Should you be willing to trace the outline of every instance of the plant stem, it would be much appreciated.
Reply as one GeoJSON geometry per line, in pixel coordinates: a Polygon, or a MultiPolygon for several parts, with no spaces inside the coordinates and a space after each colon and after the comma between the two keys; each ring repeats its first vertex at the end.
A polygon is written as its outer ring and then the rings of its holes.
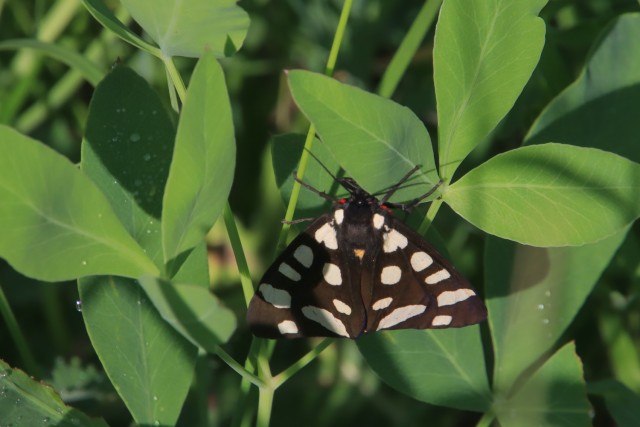
{"type": "Polygon", "coordinates": [[[492,423],[495,418],[495,414],[490,410],[486,411],[476,425],[476,427],[489,427],[492,423]]]}
{"type": "Polygon", "coordinates": [[[312,361],[330,345],[334,342],[331,338],[325,338],[320,344],[313,348],[296,362],[277,375],[273,379],[273,388],[276,389],[312,361]]]}
{"type": "Polygon", "coordinates": [[[414,56],[426,34],[434,22],[443,0],[427,0],[424,4],[393,57],[382,78],[377,92],[382,96],[387,98],[392,95],[414,56]]]}
{"type": "Polygon", "coordinates": [[[273,400],[274,389],[269,387],[259,388],[259,394],[258,409],[256,425],[258,427],[268,427],[269,425],[270,419],[273,400]]]}
{"type": "Polygon", "coordinates": [[[433,200],[429,208],[425,217],[422,222],[417,231],[419,235],[424,235],[432,223],[442,203],[442,199],[438,198],[438,199],[433,200]]]}
{"type": "Polygon", "coordinates": [[[239,374],[240,374],[242,378],[259,387],[265,387],[265,382],[256,376],[251,372],[241,365],[232,357],[218,345],[215,350],[215,354],[219,356],[226,364],[239,374]]]}
{"type": "Polygon", "coordinates": [[[12,337],[24,365],[23,367],[25,371],[37,377],[40,377],[42,373],[38,365],[35,360],[35,358],[28,345],[24,335],[21,330],[4,292],[0,285],[0,313],[4,319],[10,334],[12,337]]]}
{"type": "Polygon", "coordinates": [[[236,263],[239,271],[241,284],[247,307],[254,293],[253,285],[249,268],[238,231],[233,213],[231,210],[229,203],[226,203],[223,215],[230,243],[236,259],[236,263]]]}

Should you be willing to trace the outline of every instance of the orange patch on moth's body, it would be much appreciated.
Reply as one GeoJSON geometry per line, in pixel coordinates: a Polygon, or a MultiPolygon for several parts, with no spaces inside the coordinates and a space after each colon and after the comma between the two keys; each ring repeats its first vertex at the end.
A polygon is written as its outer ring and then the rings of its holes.
{"type": "Polygon", "coordinates": [[[365,249],[354,249],[354,255],[361,260],[363,259],[365,253],[365,249]]]}

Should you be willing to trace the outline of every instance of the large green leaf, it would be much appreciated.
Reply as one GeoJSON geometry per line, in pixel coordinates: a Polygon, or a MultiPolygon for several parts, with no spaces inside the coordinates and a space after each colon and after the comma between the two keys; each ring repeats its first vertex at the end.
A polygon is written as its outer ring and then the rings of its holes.
{"type": "Polygon", "coordinates": [[[197,349],[164,321],[136,281],[122,278],[101,276],[79,280],[79,287],[83,316],[91,342],[103,365],[105,371],[137,423],[144,425],[174,425],[178,417],[192,381],[197,349]]]}
{"type": "Polygon", "coordinates": [[[160,228],[162,198],[172,156],[175,128],[160,99],[144,79],[127,67],[119,66],[111,71],[97,87],[92,98],[82,150],[81,168],[96,184],[107,197],[119,218],[129,233],[144,249],[146,253],[161,269],[163,264],[160,228]]]}
{"type": "Polygon", "coordinates": [[[384,381],[398,390],[416,399],[433,404],[466,410],[484,412],[490,408],[491,394],[487,377],[479,326],[473,326],[457,329],[435,330],[401,330],[390,332],[368,334],[358,339],[357,345],[372,368],[384,381]]]}
{"type": "Polygon", "coordinates": [[[438,181],[430,138],[422,122],[409,109],[389,100],[342,83],[320,74],[297,70],[288,72],[289,86],[295,102],[315,127],[321,139],[341,166],[368,191],[376,192],[398,181],[415,166],[420,165],[421,169],[409,183],[416,184],[399,192],[393,200],[404,200],[424,194],[438,181]]]}
{"type": "Polygon", "coordinates": [[[136,242],[129,236],[116,217],[104,196],[89,179],[65,158],[44,145],[5,126],[0,126],[0,212],[0,256],[6,259],[12,266],[25,275],[47,281],[59,281],[97,274],[115,274],[134,278],[144,274],[157,274],[158,270],[136,242]]]}
{"type": "Polygon", "coordinates": [[[108,427],[102,419],[92,419],[83,413],[66,405],[52,388],[29,377],[22,371],[10,368],[6,363],[0,360],[0,421],[3,426],[29,426],[84,427],[108,427]]]}
{"type": "Polygon", "coordinates": [[[242,46],[249,24],[249,18],[246,12],[236,5],[236,0],[191,0],[187,2],[175,0],[150,1],[142,0],[122,0],[124,5],[134,18],[159,46],[166,56],[175,56],[199,57],[206,51],[212,52],[216,57],[222,57],[232,46],[232,53],[242,46]]]}
{"type": "Polygon", "coordinates": [[[586,386],[583,379],[582,365],[575,351],[574,343],[569,343],[559,350],[536,371],[512,397],[497,397],[494,409],[501,426],[506,427],[552,426],[587,426],[591,425],[589,414],[591,408],[586,396],[586,386]]]}
{"type": "Polygon", "coordinates": [[[173,261],[180,255],[191,249],[201,241],[221,213],[230,191],[235,167],[235,139],[230,106],[223,71],[215,58],[210,54],[206,54],[199,61],[191,78],[187,94],[187,98],[182,110],[171,167],[163,201],[163,214],[162,231],[165,262],[173,261]]]}
{"type": "Polygon", "coordinates": [[[519,148],[494,157],[470,172],[448,188],[443,199],[460,215],[484,231],[497,236],[535,246],[556,246],[579,245],[595,242],[622,230],[640,215],[640,165],[617,155],[602,150],[557,144],[544,144],[519,148]]]}
{"type": "Polygon", "coordinates": [[[640,23],[640,13],[621,15],[604,32],[590,54],[586,64],[577,80],[564,90],[557,98],[552,101],[538,118],[527,135],[527,143],[531,144],[552,141],[599,148],[614,152],[640,163],[637,136],[640,132],[640,121],[636,112],[640,93],[640,23]]]}
{"type": "Polygon", "coordinates": [[[439,133],[439,160],[441,176],[448,182],[460,163],[476,145],[480,143],[507,113],[512,106],[530,77],[538,61],[544,42],[545,24],[537,15],[547,0],[495,0],[473,1],[444,0],[436,30],[434,53],[434,76],[438,111],[439,133]]]}
{"type": "Polygon", "coordinates": [[[572,321],[597,282],[626,233],[626,229],[596,244],[579,247],[549,248],[535,248],[493,238],[489,239],[485,251],[486,293],[495,359],[494,388],[504,393],[508,392],[521,375],[546,353],[550,351],[572,321]]]}

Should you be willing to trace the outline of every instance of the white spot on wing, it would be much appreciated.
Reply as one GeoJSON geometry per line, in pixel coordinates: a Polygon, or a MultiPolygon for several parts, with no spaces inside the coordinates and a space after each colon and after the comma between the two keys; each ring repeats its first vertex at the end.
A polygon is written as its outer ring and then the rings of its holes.
{"type": "Polygon", "coordinates": [[[440,282],[449,278],[450,278],[450,274],[447,270],[443,269],[434,273],[427,277],[426,276],[425,282],[428,284],[436,284],[440,282]]]}
{"type": "Polygon", "coordinates": [[[295,322],[288,320],[287,320],[280,322],[278,325],[278,329],[281,334],[295,334],[299,332],[297,326],[295,322]]]}
{"type": "Polygon", "coordinates": [[[336,299],[333,299],[333,303],[338,312],[342,313],[346,315],[350,315],[352,311],[350,306],[340,300],[336,299]]]}
{"type": "Polygon", "coordinates": [[[318,323],[322,326],[340,336],[349,337],[345,325],[330,312],[327,310],[312,306],[306,306],[302,308],[302,312],[305,317],[318,323]]]}
{"type": "Polygon", "coordinates": [[[405,321],[422,313],[428,308],[424,305],[409,305],[407,306],[401,307],[394,310],[391,313],[380,320],[377,330],[385,329],[405,321]]]}
{"type": "Polygon", "coordinates": [[[457,303],[465,300],[470,297],[475,295],[475,292],[470,289],[458,289],[454,291],[446,291],[439,294],[437,298],[439,307],[456,304],[457,303]]]}
{"type": "Polygon", "coordinates": [[[433,318],[432,322],[432,326],[446,326],[450,324],[452,320],[452,316],[448,315],[438,315],[433,318]]]}
{"type": "Polygon", "coordinates": [[[335,220],[338,225],[342,223],[344,218],[344,210],[342,209],[338,209],[334,211],[334,218],[335,220]]]}
{"type": "Polygon", "coordinates": [[[408,243],[408,241],[406,237],[397,231],[392,228],[389,232],[383,235],[383,251],[386,253],[395,252],[398,248],[402,249],[406,247],[408,243]]]}
{"type": "Polygon", "coordinates": [[[287,264],[283,262],[279,265],[278,271],[284,275],[286,277],[294,281],[299,281],[301,278],[300,274],[287,264]]]}
{"type": "Polygon", "coordinates": [[[415,252],[411,257],[411,265],[415,272],[419,272],[425,269],[430,266],[433,262],[433,260],[427,253],[423,252],[415,252]]]}
{"type": "Polygon", "coordinates": [[[381,310],[388,307],[392,302],[394,300],[390,297],[386,297],[379,300],[375,302],[372,306],[373,310],[381,310]]]}
{"type": "Polygon", "coordinates": [[[382,269],[381,276],[381,282],[386,285],[393,285],[399,282],[402,274],[401,269],[397,266],[387,266],[382,269]]]}
{"type": "Polygon", "coordinates": [[[326,282],[331,285],[337,286],[342,284],[342,279],[341,272],[338,266],[334,264],[330,263],[326,263],[323,268],[323,275],[326,282]]]}
{"type": "Polygon", "coordinates": [[[293,255],[295,259],[299,262],[305,267],[309,268],[313,262],[313,253],[310,247],[305,245],[301,245],[295,250],[293,255]]]}
{"type": "Polygon", "coordinates": [[[331,224],[327,222],[315,232],[314,238],[318,243],[322,243],[329,249],[334,249],[334,250],[338,248],[336,230],[331,224]]]}
{"type": "Polygon", "coordinates": [[[384,224],[384,217],[381,215],[377,213],[373,215],[373,226],[377,229],[381,229],[384,224]]]}
{"type": "Polygon", "coordinates": [[[269,284],[264,283],[259,286],[259,290],[263,297],[265,301],[277,308],[291,308],[291,295],[287,291],[275,288],[269,284]]]}

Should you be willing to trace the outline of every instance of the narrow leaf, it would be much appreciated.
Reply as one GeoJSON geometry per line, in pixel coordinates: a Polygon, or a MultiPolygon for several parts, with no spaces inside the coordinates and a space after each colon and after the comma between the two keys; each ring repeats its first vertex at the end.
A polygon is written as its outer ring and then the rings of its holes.
{"type": "Polygon", "coordinates": [[[129,236],[116,217],[104,196],[89,179],[65,158],[44,145],[5,126],[0,126],[0,189],[0,256],[6,259],[12,266],[25,275],[47,281],[58,281],[98,274],[115,274],[128,277],[135,277],[146,273],[157,274],[158,270],[134,240],[129,236]]]}
{"type": "Polygon", "coordinates": [[[389,100],[319,74],[299,70],[288,72],[289,86],[295,102],[315,127],[321,139],[338,162],[346,171],[348,176],[352,177],[368,191],[375,192],[388,187],[390,183],[397,182],[417,164],[422,168],[409,183],[417,184],[398,192],[396,200],[407,200],[424,194],[438,181],[430,138],[424,125],[409,109],[389,100]]]}
{"type": "Polygon", "coordinates": [[[144,0],[122,0],[123,4],[134,18],[160,47],[163,53],[168,56],[176,56],[199,57],[207,50],[217,57],[223,57],[230,50],[234,53],[242,46],[249,24],[249,18],[246,12],[236,5],[237,0],[191,0],[187,2],[172,0],[160,2],[151,2],[144,0]],[[229,42],[233,46],[226,46],[229,42]]]}
{"type": "Polygon", "coordinates": [[[41,382],[40,383],[29,377],[23,372],[17,369],[13,369],[3,361],[0,360],[0,420],[3,426],[45,426],[68,427],[108,427],[103,419],[93,419],[81,412],[66,405],[55,391],[49,386],[41,382]]]}
{"type": "Polygon", "coordinates": [[[436,405],[440,405],[459,409],[483,412],[489,409],[491,400],[479,327],[472,326],[458,329],[434,330],[401,330],[390,332],[363,335],[357,342],[359,348],[372,368],[386,383],[415,399],[436,405]]]}
{"type": "Polygon", "coordinates": [[[137,282],[129,279],[102,276],[79,280],[79,288],[83,315],[89,336],[109,378],[116,388],[136,422],[141,425],[174,425],[178,417],[192,381],[197,349],[164,321],[137,282]]]}
{"type": "Polygon", "coordinates": [[[483,141],[513,105],[532,73],[538,61],[544,44],[545,24],[537,15],[547,2],[546,0],[496,0],[472,1],[444,0],[436,30],[434,53],[434,77],[438,111],[439,131],[439,159],[441,176],[448,182],[460,163],[476,145],[483,141]]]}
{"type": "Polygon", "coordinates": [[[622,230],[640,215],[640,165],[617,155],[601,150],[556,144],[545,144],[519,148],[494,157],[470,172],[448,188],[443,198],[459,215],[486,232],[525,244],[537,246],[556,246],[579,245],[595,242],[622,230]]]}
{"type": "Polygon", "coordinates": [[[498,397],[494,409],[501,426],[506,427],[523,427],[547,425],[552,426],[588,426],[592,424],[589,415],[591,408],[586,396],[586,386],[583,379],[582,365],[575,351],[574,343],[569,343],[559,350],[536,371],[515,395],[508,398],[502,398],[498,397]]]}
{"type": "Polygon", "coordinates": [[[221,213],[230,191],[235,165],[235,145],[234,132],[228,95],[223,72],[216,59],[212,55],[208,54],[203,56],[196,66],[188,89],[187,98],[182,110],[171,167],[163,201],[163,214],[162,231],[165,262],[170,262],[179,255],[191,249],[201,241],[221,213]]]}

